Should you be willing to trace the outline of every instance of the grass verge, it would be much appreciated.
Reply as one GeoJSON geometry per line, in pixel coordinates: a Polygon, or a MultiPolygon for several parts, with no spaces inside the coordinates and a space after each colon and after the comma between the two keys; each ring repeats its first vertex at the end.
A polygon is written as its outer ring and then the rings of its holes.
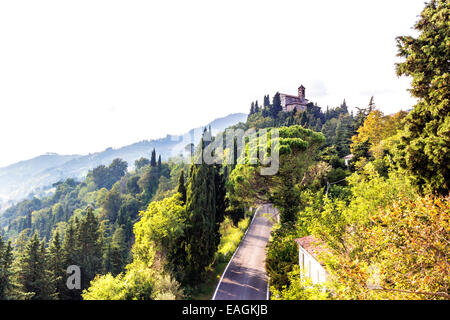
{"type": "Polygon", "coordinates": [[[208,268],[206,280],[196,288],[190,299],[197,300],[207,300],[211,299],[221,276],[243,237],[250,223],[252,216],[252,212],[247,212],[246,217],[239,221],[238,225],[234,226],[230,218],[227,216],[220,226],[221,240],[219,244],[215,259],[211,266],[208,268]]]}

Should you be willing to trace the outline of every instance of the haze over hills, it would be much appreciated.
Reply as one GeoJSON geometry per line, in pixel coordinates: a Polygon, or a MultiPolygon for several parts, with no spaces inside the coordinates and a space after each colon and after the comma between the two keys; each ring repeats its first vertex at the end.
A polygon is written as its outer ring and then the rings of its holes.
{"type": "Polygon", "coordinates": [[[151,151],[154,147],[159,155],[165,160],[172,156],[183,154],[185,149],[187,139],[195,143],[199,141],[199,133],[206,127],[211,126],[213,135],[237,123],[246,121],[247,114],[241,113],[234,113],[222,118],[218,118],[202,127],[194,128],[182,136],[168,135],[164,138],[142,141],[116,149],[108,148],[103,151],[85,155],[61,155],[54,153],[50,153],[16,163],[0,169],[0,212],[15,202],[31,195],[42,196],[52,190],[52,184],[61,180],[69,178],[80,179],[86,175],[89,170],[101,165],[108,165],[114,158],[120,158],[128,162],[129,169],[134,167],[134,161],[142,157],[150,158],[151,151]]]}

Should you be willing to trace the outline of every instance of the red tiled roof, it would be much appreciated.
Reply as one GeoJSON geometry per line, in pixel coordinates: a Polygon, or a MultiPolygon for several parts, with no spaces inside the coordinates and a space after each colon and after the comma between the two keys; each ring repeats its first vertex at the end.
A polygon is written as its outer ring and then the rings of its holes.
{"type": "Polygon", "coordinates": [[[317,260],[320,262],[318,258],[319,253],[320,254],[328,251],[323,243],[319,240],[310,235],[305,237],[295,239],[295,242],[299,245],[309,253],[317,260]]]}

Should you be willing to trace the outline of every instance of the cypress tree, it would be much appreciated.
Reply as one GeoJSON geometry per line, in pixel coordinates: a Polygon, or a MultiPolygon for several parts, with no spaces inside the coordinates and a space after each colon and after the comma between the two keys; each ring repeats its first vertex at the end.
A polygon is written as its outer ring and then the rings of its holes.
{"type": "Polygon", "coordinates": [[[225,217],[225,211],[227,207],[226,198],[226,184],[224,175],[220,171],[220,165],[215,165],[214,172],[214,178],[215,192],[216,196],[215,201],[216,214],[215,221],[216,247],[220,242],[220,235],[219,231],[220,225],[223,221],[225,217]]]}
{"type": "Polygon", "coordinates": [[[178,186],[177,192],[181,194],[182,198],[181,198],[183,203],[186,203],[186,190],[184,178],[184,170],[182,170],[179,177],[178,186]]]}
{"type": "Polygon", "coordinates": [[[273,102],[271,108],[271,114],[272,118],[276,119],[278,115],[279,112],[282,111],[281,100],[279,92],[278,92],[274,95],[273,99],[273,102]]]}
{"type": "Polygon", "coordinates": [[[152,167],[156,167],[157,163],[156,162],[156,152],[155,148],[152,150],[150,163],[152,167]]]}
{"type": "Polygon", "coordinates": [[[209,166],[205,164],[191,166],[188,188],[187,189],[187,204],[188,226],[186,229],[186,260],[185,277],[184,282],[189,283],[197,283],[201,280],[205,273],[205,269],[212,261],[216,248],[216,237],[215,233],[216,215],[216,206],[215,202],[216,198],[214,180],[214,166],[209,166]]]}
{"type": "Polygon", "coordinates": [[[269,95],[265,96],[264,97],[263,106],[265,107],[269,107],[270,105],[270,99],[269,95]]]}

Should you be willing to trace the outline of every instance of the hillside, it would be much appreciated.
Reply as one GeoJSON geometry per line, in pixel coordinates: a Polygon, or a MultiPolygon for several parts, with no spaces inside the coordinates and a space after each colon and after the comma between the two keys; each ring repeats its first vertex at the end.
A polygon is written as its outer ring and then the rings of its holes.
{"type": "MultiPolygon", "coordinates": [[[[73,178],[80,179],[87,174],[87,171],[102,164],[106,165],[116,158],[120,158],[128,162],[129,168],[133,168],[135,160],[141,157],[149,157],[152,149],[156,148],[164,160],[171,156],[177,155],[183,152],[185,146],[184,141],[181,136],[168,135],[164,138],[150,140],[146,140],[116,149],[108,148],[103,151],[85,155],[69,155],[47,154],[28,160],[22,161],[0,169],[0,213],[14,202],[27,197],[32,193],[35,195],[42,196],[50,189],[52,184],[58,181],[68,178],[73,178]]],[[[236,113],[220,118],[216,119],[202,127],[192,129],[182,136],[195,136],[192,134],[207,126],[211,126],[213,134],[223,130],[228,127],[238,123],[246,121],[247,114],[240,113],[236,113]]],[[[196,133],[194,142],[199,141],[196,133]]]]}

